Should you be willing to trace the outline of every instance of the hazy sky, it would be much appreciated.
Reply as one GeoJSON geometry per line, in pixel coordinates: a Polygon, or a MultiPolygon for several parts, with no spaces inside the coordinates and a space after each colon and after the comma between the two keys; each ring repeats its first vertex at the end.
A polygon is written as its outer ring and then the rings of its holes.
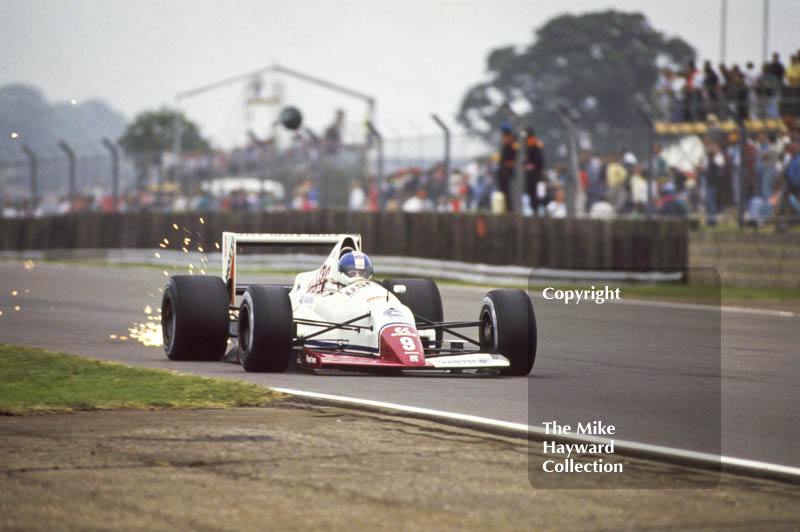
{"type": "MultiPolygon", "coordinates": [[[[579,13],[610,8],[644,12],[655,29],[684,38],[698,50],[699,58],[720,61],[720,0],[620,0],[613,2],[584,0],[418,1],[341,0],[337,1],[163,0],[0,0],[0,84],[23,81],[40,87],[51,102],[101,97],[130,118],[145,109],[173,103],[178,92],[276,63],[376,96],[378,124],[387,136],[437,131],[429,116],[434,111],[452,125],[461,98],[467,88],[484,76],[486,52],[500,45],[530,43],[534,29],[561,12],[579,13]]],[[[229,145],[242,138],[245,125],[244,83],[181,101],[181,106],[217,144],[229,145]]],[[[286,101],[302,108],[307,124],[318,129],[331,121],[335,107],[345,107],[348,122],[357,123],[365,118],[365,106],[359,101],[289,79],[264,76],[265,94],[277,80],[284,84],[286,101]]],[[[761,61],[763,0],[728,0],[727,62],[761,61]]],[[[800,48],[800,0],[770,0],[770,51],[778,50],[784,59],[800,48]]],[[[253,112],[252,127],[261,134],[267,130],[272,111],[263,106],[253,112]]]]}

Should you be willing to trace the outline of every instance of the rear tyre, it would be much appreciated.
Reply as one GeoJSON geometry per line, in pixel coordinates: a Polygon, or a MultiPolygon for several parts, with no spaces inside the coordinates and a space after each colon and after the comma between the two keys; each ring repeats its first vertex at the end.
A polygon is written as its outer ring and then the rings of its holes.
{"type": "Polygon", "coordinates": [[[502,371],[504,375],[524,376],[529,374],[534,364],[537,346],[537,329],[533,305],[527,293],[521,290],[511,289],[489,291],[484,299],[480,314],[479,336],[481,348],[502,354],[510,360],[510,367],[502,371]]]}
{"type": "Polygon", "coordinates": [[[163,344],[167,357],[172,360],[195,361],[218,360],[224,355],[229,337],[229,309],[228,294],[224,283],[219,277],[179,275],[170,278],[164,290],[162,298],[161,317],[163,344]]]}
{"type": "MultiPolygon", "coordinates": [[[[434,322],[443,322],[443,308],[440,294],[437,285],[433,280],[420,278],[391,278],[383,281],[383,286],[390,291],[406,306],[416,315],[434,322]],[[397,285],[406,285],[406,293],[394,293],[393,288],[397,285]]],[[[443,331],[439,328],[436,332],[436,345],[441,346],[443,331]]],[[[417,320],[416,326],[424,325],[425,321],[417,320]]]]}
{"type": "Polygon", "coordinates": [[[285,288],[277,286],[251,286],[246,289],[240,308],[238,338],[239,358],[244,370],[252,372],[284,372],[291,361],[293,334],[293,320],[290,300],[285,288]]]}

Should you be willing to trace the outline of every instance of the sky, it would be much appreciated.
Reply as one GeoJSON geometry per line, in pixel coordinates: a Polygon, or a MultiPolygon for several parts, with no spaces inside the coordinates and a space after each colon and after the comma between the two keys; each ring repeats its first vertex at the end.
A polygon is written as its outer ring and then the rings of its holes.
{"type": "MultiPolygon", "coordinates": [[[[403,0],[274,1],[270,0],[0,0],[0,85],[21,82],[38,86],[50,102],[102,98],[130,119],[143,110],[178,105],[216,145],[229,147],[242,141],[248,127],[266,136],[279,108],[273,105],[245,106],[245,81],[176,101],[177,94],[209,83],[277,64],[371,95],[377,100],[375,123],[386,137],[437,133],[431,114],[436,113],[453,128],[460,100],[471,85],[486,77],[485,60],[488,51],[503,45],[524,46],[532,41],[535,30],[555,15],[612,9],[643,12],[655,29],[684,39],[696,48],[700,59],[720,60],[720,17],[722,0],[563,0],[559,2],[534,0],[403,0]]],[[[268,74],[262,77],[262,96],[270,96],[276,83],[283,87],[283,103],[300,107],[307,126],[319,131],[332,121],[336,108],[344,109],[350,132],[359,132],[367,115],[364,101],[287,77],[268,74]]],[[[763,0],[727,0],[727,62],[761,61],[763,0]]],[[[778,51],[785,60],[800,47],[800,0],[769,0],[769,51],[778,51]]]]}

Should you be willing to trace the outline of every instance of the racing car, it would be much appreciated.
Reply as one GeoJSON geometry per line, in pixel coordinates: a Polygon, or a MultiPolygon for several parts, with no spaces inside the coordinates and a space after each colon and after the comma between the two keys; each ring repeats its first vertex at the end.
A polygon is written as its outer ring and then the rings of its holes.
{"type": "Polygon", "coordinates": [[[385,373],[431,370],[524,376],[529,374],[536,358],[537,328],[532,302],[525,291],[508,289],[489,291],[483,299],[477,320],[444,322],[441,296],[434,280],[419,278],[374,279],[372,262],[362,250],[360,234],[251,234],[224,232],[222,240],[222,276],[177,275],[170,277],[163,292],[161,318],[164,351],[170,360],[228,360],[240,363],[247,372],[284,372],[293,361],[298,368],[310,371],[339,370],[385,373]],[[238,283],[237,252],[249,246],[333,246],[327,257],[318,269],[297,274],[292,285],[238,283]],[[464,335],[461,329],[477,329],[477,339],[464,335]]]}

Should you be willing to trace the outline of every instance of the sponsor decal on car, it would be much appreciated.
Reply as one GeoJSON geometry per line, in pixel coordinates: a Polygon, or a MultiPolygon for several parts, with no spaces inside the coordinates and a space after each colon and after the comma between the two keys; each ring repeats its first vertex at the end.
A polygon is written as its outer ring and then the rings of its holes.
{"type": "Polygon", "coordinates": [[[414,336],[416,333],[412,331],[409,326],[396,326],[390,336],[414,336]]]}
{"type": "MultiPolygon", "coordinates": [[[[391,317],[402,317],[404,314],[401,310],[393,308],[387,308],[383,313],[384,316],[391,317]]],[[[377,297],[383,298],[383,296],[379,296],[377,297]]]]}

